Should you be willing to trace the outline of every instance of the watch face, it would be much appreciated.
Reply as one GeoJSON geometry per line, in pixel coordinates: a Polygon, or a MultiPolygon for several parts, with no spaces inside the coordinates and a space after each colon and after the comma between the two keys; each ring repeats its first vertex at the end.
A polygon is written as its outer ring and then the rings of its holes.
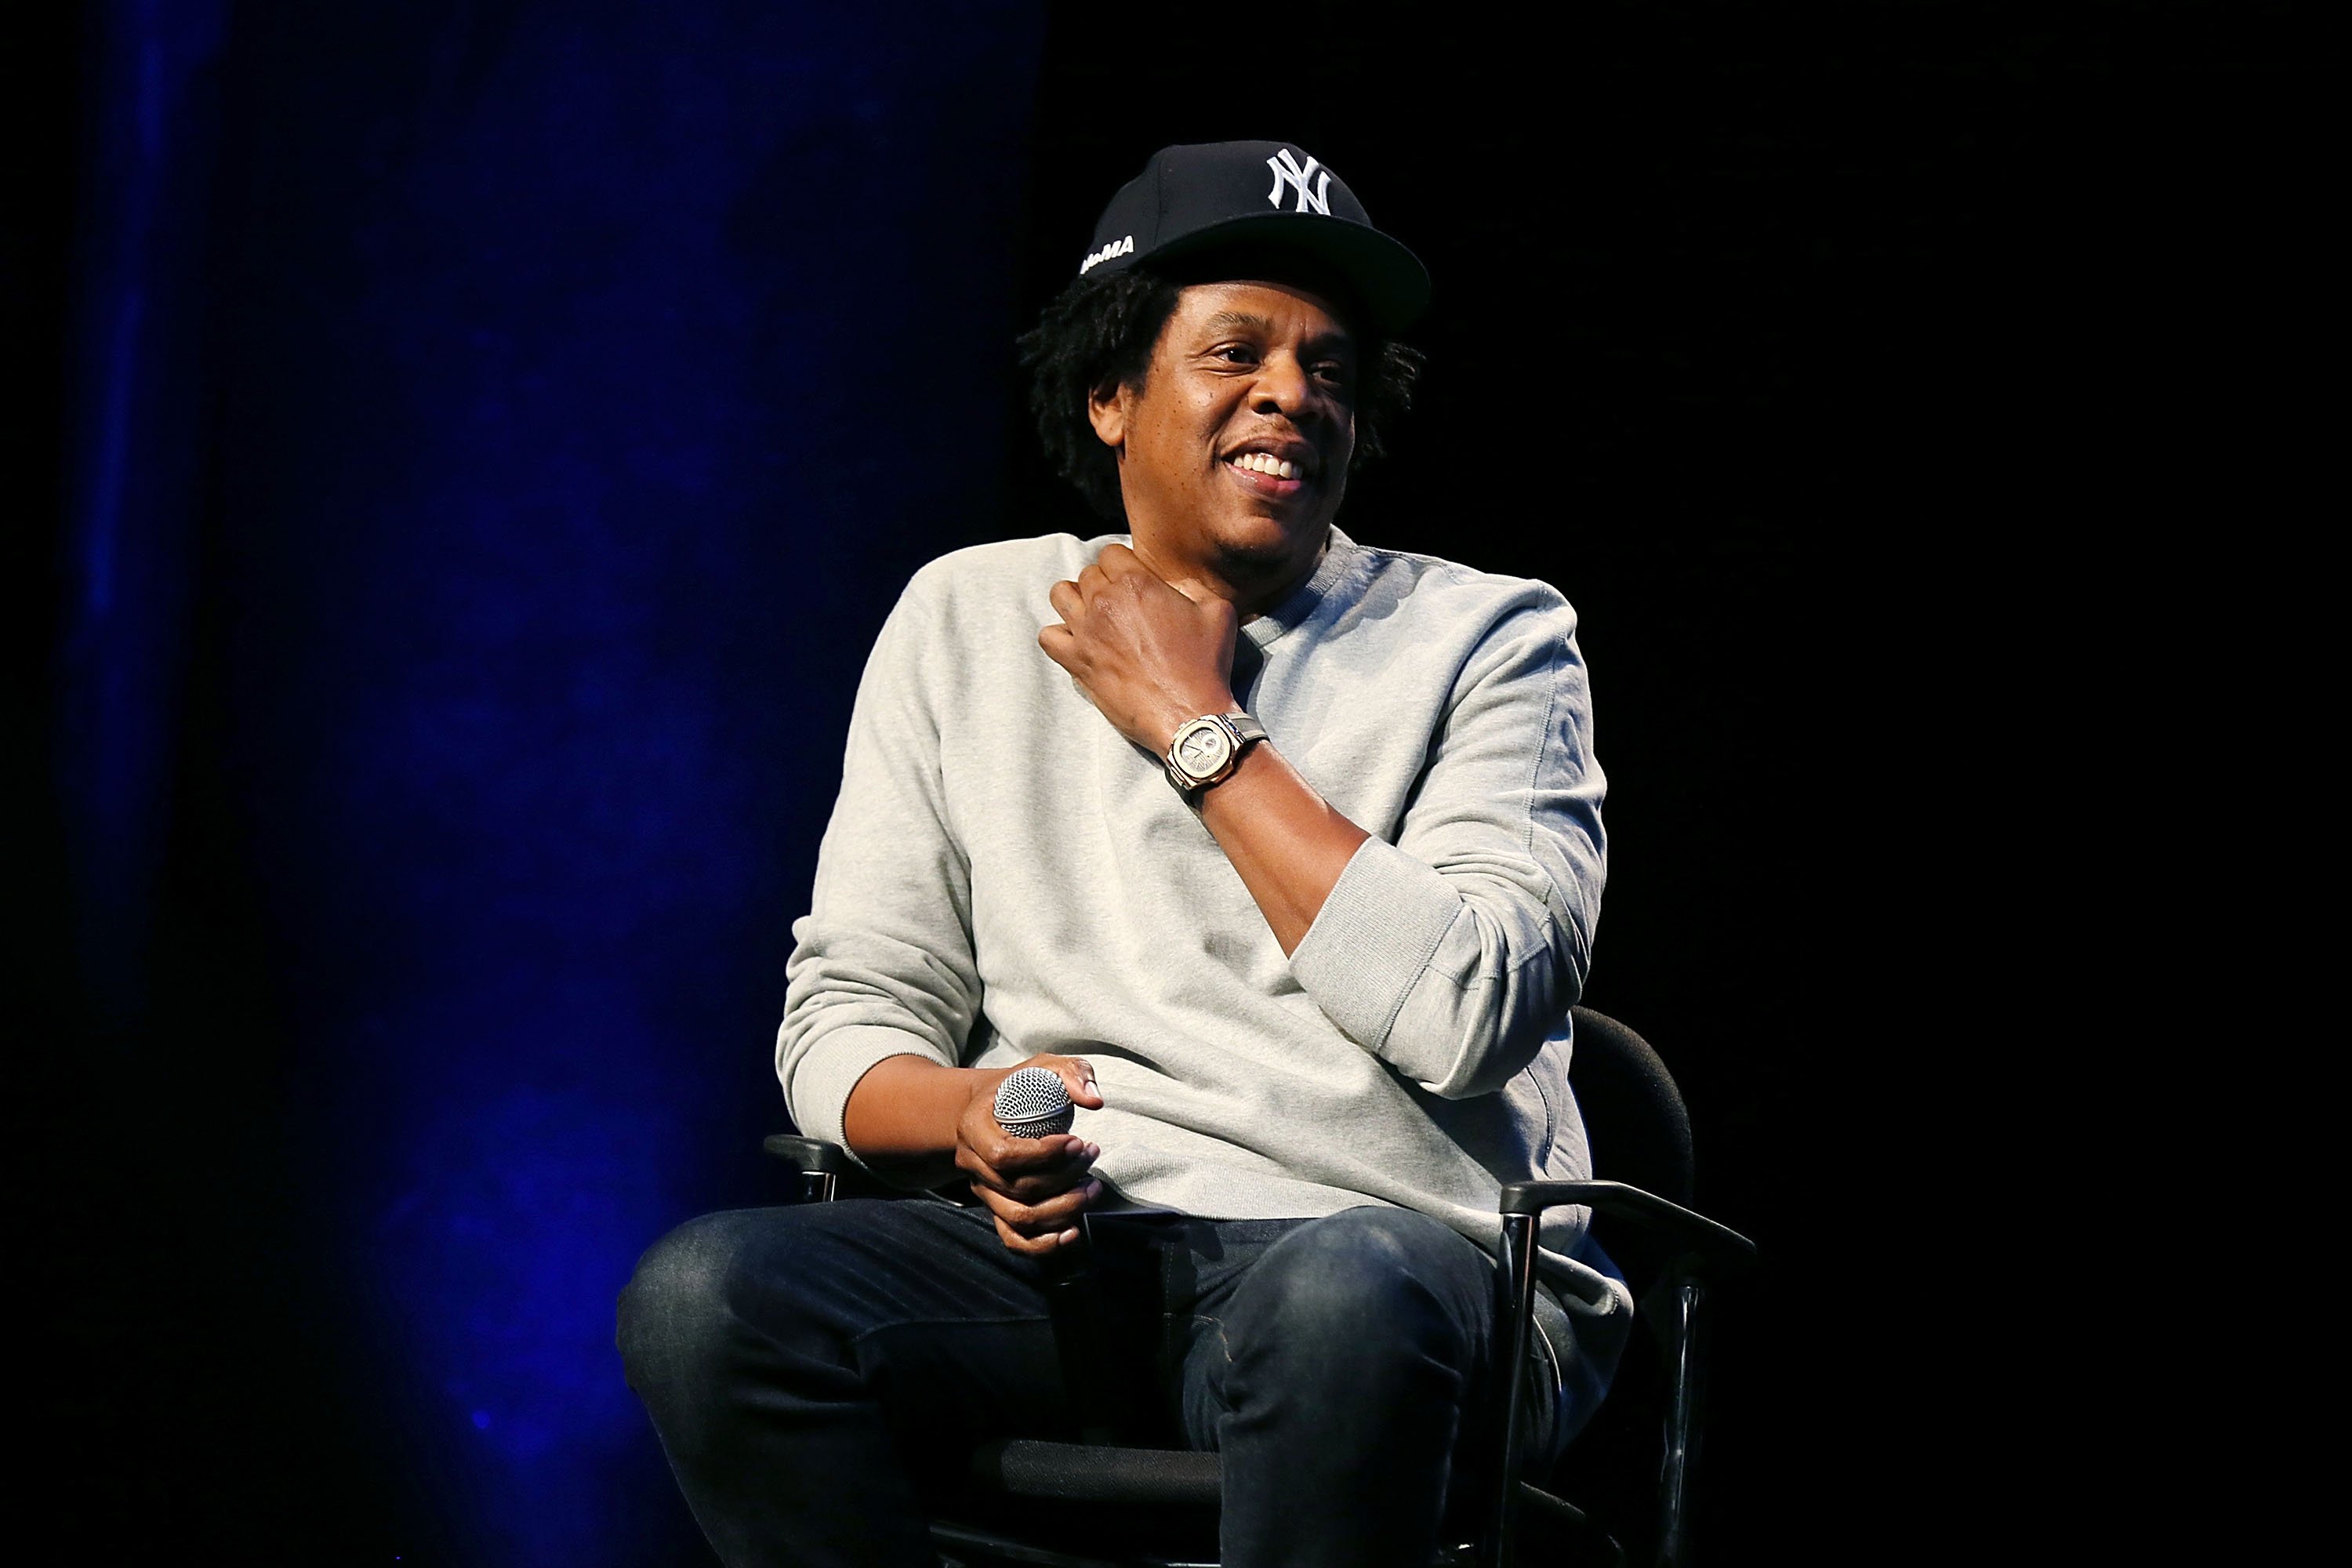
{"type": "Polygon", "coordinates": [[[1230,755],[1232,742],[1223,727],[1211,721],[1193,721],[1180,731],[1174,741],[1173,751],[1180,764],[1196,779],[1204,779],[1217,773],[1230,755]]]}

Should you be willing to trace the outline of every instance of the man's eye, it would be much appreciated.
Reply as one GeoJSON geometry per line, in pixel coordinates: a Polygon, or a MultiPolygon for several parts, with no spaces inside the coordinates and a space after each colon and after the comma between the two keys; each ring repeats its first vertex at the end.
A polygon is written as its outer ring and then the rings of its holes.
{"type": "Polygon", "coordinates": [[[1256,350],[1250,345],[1235,343],[1223,345],[1212,352],[1215,357],[1235,363],[1255,363],[1257,357],[1256,350]]]}

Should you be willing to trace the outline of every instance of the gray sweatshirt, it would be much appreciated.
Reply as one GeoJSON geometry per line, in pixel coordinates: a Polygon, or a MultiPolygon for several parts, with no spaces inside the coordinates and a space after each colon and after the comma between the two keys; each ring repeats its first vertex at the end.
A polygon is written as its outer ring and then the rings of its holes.
{"type": "MultiPolygon", "coordinates": [[[[919,571],[883,627],[862,679],[809,914],[797,922],[776,1065],[793,1119],[807,1134],[839,1142],[850,1091],[877,1060],[910,1053],[947,1065],[1009,1066],[1038,1052],[1084,1056],[1094,1067],[1106,1108],[1080,1113],[1076,1131],[1102,1148],[1097,1170],[1119,1202],[1229,1219],[1315,1216],[1374,1203],[1423,1211],[1493,1249],[1502,1181],[1591,1174],[1585,1129],[1569,1086],[1569,1009],[1584,981],[1603,879],[1602,774],[1592,755],[1589,693],[1571,609],[1549,585],[1355,543],[1336,529],[1318,569],[1283,605],[1243,626],[1234,686],[1286,758],[1331,805],[1369,833],[1293,956],[1286,958],[1240,878],[1153,758],[1118,736],[1035,644],[1054,582],[1074,578],[1112,540],[1052,536],[963,549],[919,571]]],[[[1546,1216],[1544,1270],[1572,1312],[1622,1320],[1630,1306],[1622,1283],[1590,1264],[1580,1208],[1546,1216]]]]}

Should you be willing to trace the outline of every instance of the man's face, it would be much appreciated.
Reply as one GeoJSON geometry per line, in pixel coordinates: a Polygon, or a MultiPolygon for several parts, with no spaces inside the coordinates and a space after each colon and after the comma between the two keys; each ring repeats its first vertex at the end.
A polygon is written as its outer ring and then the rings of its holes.
{"type": "Polygon", "coordinates": [[[1139,547],[1219,566],[1229,581],[1285,580],[1318,552],[1341,500],[1355,438],[1354,416],[1360,372],[1357,344],[1323,299],[1302,289],[1261,280],[1186,286],[1160,335],[1140,389],[1121,386],[1094,399],[1089,409],[1097,436],[1118,450],[1123,500],[1139,547]]]}

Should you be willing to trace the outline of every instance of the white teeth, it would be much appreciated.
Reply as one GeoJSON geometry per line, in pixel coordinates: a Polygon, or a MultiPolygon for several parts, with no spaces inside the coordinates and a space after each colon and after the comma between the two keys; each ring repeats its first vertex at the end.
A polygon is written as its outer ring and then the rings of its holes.
{"type": "Polygon", "coordinates": [[[1300,465],[1293,461],[1278,459],[1268,454],[1253,452],[1239,455],[1231,460],[1237,467],[1257,473],[1286,479],[1297,479],[1302,472],[1300,465]]]}

